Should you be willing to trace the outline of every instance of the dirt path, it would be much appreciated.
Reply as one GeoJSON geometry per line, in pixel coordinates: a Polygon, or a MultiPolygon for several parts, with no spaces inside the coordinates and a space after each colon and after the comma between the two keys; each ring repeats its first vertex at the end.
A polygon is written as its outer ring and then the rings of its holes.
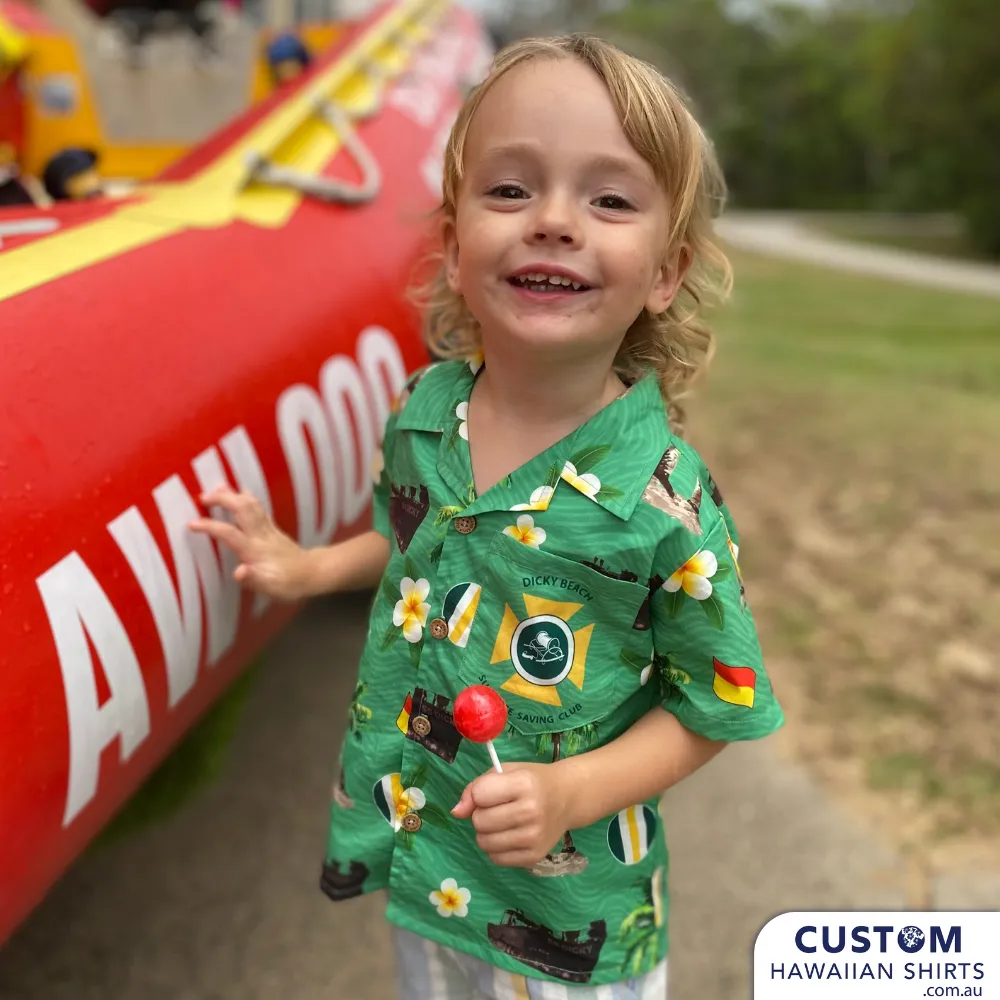
{"type": "Polygon", "coordinates": [[[792,214],[731,212],[717,223],[717,232],[728,243],[735,247],[757,253],[814,263],[821,266],[921,285],[1000,298],[1000,267],[841,240],[813,232],[792,214]]]}

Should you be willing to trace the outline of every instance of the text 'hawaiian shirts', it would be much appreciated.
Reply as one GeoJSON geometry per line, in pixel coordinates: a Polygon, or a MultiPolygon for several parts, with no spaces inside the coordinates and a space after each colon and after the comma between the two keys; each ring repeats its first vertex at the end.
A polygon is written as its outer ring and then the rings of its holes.
{"type": "Polygon", "coordinates": [[[670,434],[656,380],[649,375],[571,434],[477,497],[474,489],[466,420],[475,373],[466,363],[446,362],[425,368],[411,379],[387,425],[375,502],[375,528],[390,540],[391,558],[375,600],[333,801],[323,889],[336,900],[387,887],[391,922],[514,972],[576,984],[616,982],[649,971],[666,954],[666,849],[657,799],[636,803],[586,829],[570,830],[532,870],[498,867],[477,847],[473,825],[449,814],[467,783],[491,767],[486,748],[459,735],[450,709],[458,693],[469,684],[488,684],[501,693],[509,708],[508,728],[495,742],[501,761],[552,761],[606,744],[659,704],[690,729],[714,740],[759,739],[784,721],[768,680],[737,564],[737,535],[722,498],[695,450],[670,434]]]}

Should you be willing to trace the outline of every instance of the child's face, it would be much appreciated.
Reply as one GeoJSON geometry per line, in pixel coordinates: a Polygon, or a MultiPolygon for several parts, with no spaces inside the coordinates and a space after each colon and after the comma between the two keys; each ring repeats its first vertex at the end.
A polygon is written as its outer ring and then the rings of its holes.
{"type": "Polygon", "coordinates": [[[526,349],[569,348],[574,356],[612,357],[629,327],[645,307],[656,313],[667,308],[683,276],[675,262],[666,260],[669,218],[667,199],[649,164],[635,151],[624,134],[604,83],[587,67],[571,59],[537,59],[510,70],[488,92],[474,115],[465,144],[465,174],[459,191],[456,219],[445,227],[446,267],[451,288],[460,293],[481,325],[486,349],[499,342],[521,342],[526,349]]]}

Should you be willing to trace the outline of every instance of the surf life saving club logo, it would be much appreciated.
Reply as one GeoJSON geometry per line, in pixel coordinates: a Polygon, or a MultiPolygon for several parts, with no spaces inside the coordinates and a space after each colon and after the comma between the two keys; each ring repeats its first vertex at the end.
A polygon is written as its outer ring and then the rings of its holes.
{"type": "Polygon", "coordinates": [[[564,701],[567,691],[583,690],[587,655],[594,627],[593,622],[574,631],[571,622],[573,617],[584,605],[571,602],[561,602],[522,593],[526,615],[520,616],[507,604],[491,657],[491,665],[510,662],[515,672],[501,685],[502,689],[539,704],[537,713],[526,709],[511,709],[522,722],[545,723],[572,718],[581,708],[579,701],[569,704],[564,701]]]}
{"type": "Polygon", "coordinates": [[[535,684],[550,685],[558,684],[568,673],[572,664],[571,654],[574,642],[572,633],[563,621],[548,614],[520,623],[514,633],[512,647],[512,658],[515,668],[521,676],[535,684]]]}

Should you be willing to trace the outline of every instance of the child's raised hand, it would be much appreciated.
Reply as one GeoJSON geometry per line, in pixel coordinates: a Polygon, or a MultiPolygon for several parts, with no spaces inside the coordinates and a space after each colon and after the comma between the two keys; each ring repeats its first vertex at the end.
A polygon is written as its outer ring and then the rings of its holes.
{"type": "Polygon", "coordinates": [[[246,491],[237,492],[221,487],[212,492],[201,495],[200,500],[205,507],[216,505],[232,515],[232,522],[206,518],[191,522],[190,530],[206,534],[231,549],[239,561],[233,575],[234,580],[254,590],[280,600],[294,601],[308,594],[309,564],[308,552],[277,527],[256,498],[246,491]]]}
{"type": "Polygon", "coordinates": [[[495,864],[510,867],[529,867],[543,858],[562,837],[567,827],[567,791],[559,780],[558,769],[551,764],[505,762],[503,774],[491,771],[480,776],[467,785],[458,804],[451,811],[458,819],[470,819],[477,833],[477,843],[495,864]]]}

